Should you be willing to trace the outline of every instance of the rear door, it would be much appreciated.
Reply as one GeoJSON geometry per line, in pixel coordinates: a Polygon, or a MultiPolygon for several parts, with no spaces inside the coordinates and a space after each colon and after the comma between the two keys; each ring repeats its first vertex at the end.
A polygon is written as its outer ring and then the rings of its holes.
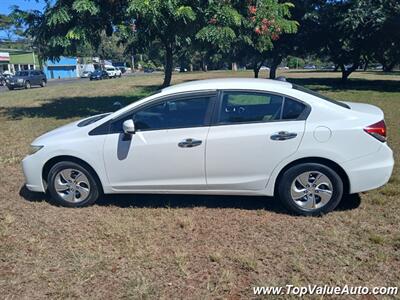
{"type": "Polygon", "coordinates": [[[215,124],[210,129],[207,140],[206,157],[206,176],[208,189],[215,190],[261,190],[265,188],[270,175],[279,162],[292,154],[297,150],[304,133],[305,125],[305,119],[309,112],[309,108],[301,102],[279,95],[262,92],[232,91],[223,91],[219,99],[219,108],[215,118],[215,124]]]}

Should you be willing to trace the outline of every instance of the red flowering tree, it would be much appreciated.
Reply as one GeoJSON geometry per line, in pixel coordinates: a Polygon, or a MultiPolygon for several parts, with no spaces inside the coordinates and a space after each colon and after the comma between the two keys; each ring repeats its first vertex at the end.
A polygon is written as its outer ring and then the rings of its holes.
{"type": "Polygon", "coordinates": [[[273,43],[279,39],[282,34],[291,34],[297,31],[298,23],[290,19],[290,9],[294,6],[290,3],[279,3],[278,0],[250,0],[246,1],[236,0],[230,1],[219,1],[214,4],[210,4],[205,11],[205,26],[197,33],[197,38],[211,46],[217,48],[222,52],[229,53],[231,57],[241,58],[246,57],[247,62],[252,62],[256,78],[258,73],[262,65],[266,59],[269,51],[273,48],[273,43]]]}

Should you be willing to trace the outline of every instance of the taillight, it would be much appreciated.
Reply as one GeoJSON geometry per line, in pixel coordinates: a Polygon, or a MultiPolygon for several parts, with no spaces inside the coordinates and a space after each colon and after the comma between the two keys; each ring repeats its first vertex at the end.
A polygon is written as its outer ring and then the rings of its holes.
{"type": "Polygon", "coordinates": [[[387,129],[384,120],[381,121],[376,123],[368,126],[369,127],[364,128],[364,131],[371,135],[377,139],[382,142],[384,142],[386,141],[387,133],[387,129]]]}

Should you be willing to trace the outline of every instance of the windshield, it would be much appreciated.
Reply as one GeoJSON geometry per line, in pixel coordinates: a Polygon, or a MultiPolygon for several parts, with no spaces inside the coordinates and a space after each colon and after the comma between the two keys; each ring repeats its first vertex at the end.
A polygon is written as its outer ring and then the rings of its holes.
{"type": "Polygon", "coordinates": [[[16,76],[29,76],[29,72],[27,71],[18,71],[16,74],[16,76]]]}
{"type": "Polygon", "coordinates": [[[342,102],[332,99],[326,96],[314,91],[299,85],[293,84],[293,89],[299,90],[300,91],[314,96],[330,102],[332,103],[348,109],[350,109],[350,107],[346,104],[342,102]]]}
{"type": "Polygon", "coordinates": [[[103,73],[101,71],[97,70],[92,73],[96,75],[103,73]]]}

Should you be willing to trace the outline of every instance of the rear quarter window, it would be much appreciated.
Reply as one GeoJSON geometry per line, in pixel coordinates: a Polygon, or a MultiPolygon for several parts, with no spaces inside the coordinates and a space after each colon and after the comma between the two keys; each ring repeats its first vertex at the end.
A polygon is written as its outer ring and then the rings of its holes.
{"type": "Polygon", "coordinates": [[[282,120],[293,120],[297,119],[304,113],[306,109],[306,105],[290,98],[285,98],[282,115],[282,120]]]}

